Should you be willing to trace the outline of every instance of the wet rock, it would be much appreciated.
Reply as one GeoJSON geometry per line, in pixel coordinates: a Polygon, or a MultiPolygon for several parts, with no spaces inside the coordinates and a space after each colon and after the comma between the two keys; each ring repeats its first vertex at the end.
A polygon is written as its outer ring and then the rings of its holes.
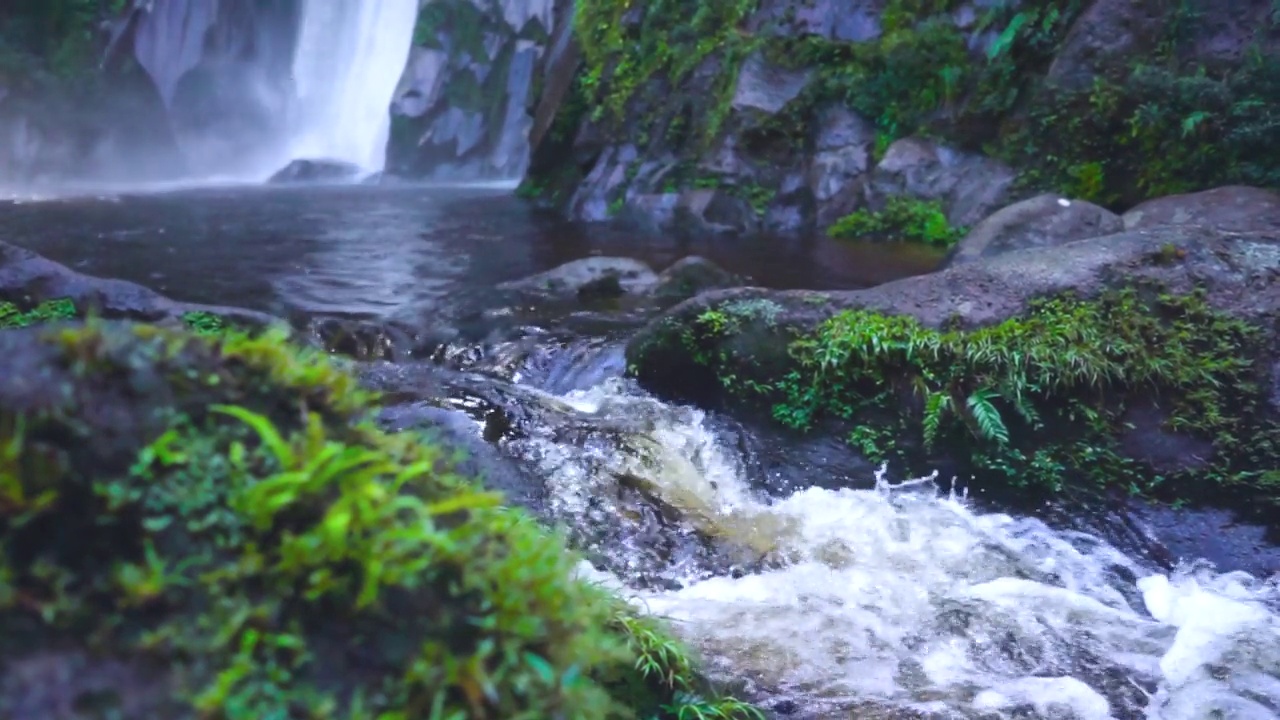
{"type": "Polygon", "coordinates": [[[568,205],[569,215],[576,219],[591,222],[608,220],[612,215],[615,200],[620,199],[620,189],[627,181],[628,168],[638,159],[638,152],[632,144],[619,147],[610,147],[604,149],[586,177],[578,187],[568,205]]]}
{"type": "Polygon", "coordinates": [[[1009,201],[1010,187],[1017,175],[1011,168],[990,158],[957,150],[920,138],[905,138],[890,145],[881,161],[869,175],[866,193],[869,206],[878,207],[890,196],[904,195],[925,200],[940,200],[949,221],[956,226],[972,226],[1009,201]]]}
{"type": "Polygon", "coordinates": [[[1205,227],[1231,232],[1280,232],[1280,192],[1245,186],[1226,186],[1200,192],[1156,198],[1137,205],[1123,215],[1124,228],[1130,230],[1172,225],[1183,225],[1205,227]]]}
{"type": "Polygon", "coordinates": [[[769,63],[759,51],[746,58],[740,71],[734,95],[730,104],[737,110],[755,110],[770,115],[777,113],[804,90],[811,78],[813,71],[786,69],[769,63]]]}
{"type": "Polygon", "coordinates": [[[1206,468],[1212,461],[1216,452],[1213,443],[1184,433],[1176,433],[1166,429],[1167,414],[1156,402],[1148,400],[1134,404],[1126,412],[1123,421],[1127,428],[1120,436],[1120,449],[1128,457],[1143,463],[1158,473],[1169,473],[1189,469],[1193,470],[1206,468]]]}
{"type": "Polygon", "coordinates": [[[317,160],[299,159],[291,162],[271,176],[267,183],[274,184],[290,184],[331,182],[353,180],[360,175],[360,168],[354,164],[335,160],[317,160]]]}
{"type": "MultiPolygon", "coordinates": [[[[1119,287],[1157,286],[1179,296],[1203,289],[1207,303],[1219,312],[1255,325],[1266,332],[1264,346],[1275,348],[1280,310],[1280,233],[1217,233],[1203,229],[1166,226],[1008,253],[863,290],[834,292],[780,291],[746,288],[707,292],[687,301],[647,325],[628,343],[627,361],[646,388],[674,397],[710,405],[733,399],[722,388],[721,375],[733,375],[737,382],[773,382],[794,368],[788,349],[795,336],[811,334],[823,322],[841,310],[856,309],[912,317],[926,327],[966,329],[992,325],[1024,313],[1034,299],[1070,293],[1085,300],[1119,287]],[[684,333],[709,309],[733,318],[733,331],[699,335],[698,343],[686,342],[684,333]],[[705,358],[725,358],[723,366],[712,367],[705,358]]],[[[1194,470],[1206,456],[1203,445],[1152,431],[1144,432],[1140,430],[1128,439],[1130,452],[1153,466],[1194,470]]],[[[1254,358],[1272,366],[1273,356],[1254,358]]],[[[1273,386],[1268,377],[1265,393],[1273,386]]]]}
{"type": "Polygon", "coordinates": [[[757,231],[759,227],[759,218],[754,208],[745,200],[721,189],[692,189],[682,193],[674,213],[673,223],[677,229],[699,235],[705,234],[742,233],[757,231]]]}
{"type": "Polygon", "coordinates": [[[834,107],[826,110],[821,114],[815,142],[815,152],[809,165],[807,183],[815,201],[818,226],[826,228],[841,217],[856,210],[862,199],[861,180],[870,168],[872,148],[876,134],[874,126],[859,116],[844,108],[834,107]]]}
{"type": "Polygon", "coordinates": [[[569,297],[604,289],[603,283],[614,282],[622,293],[640,294],[649,291],[658,281],[657,276],[649,266],[638,260],[620,257],[591,257],[567,263],[551,270],[531,277],[498,285],[499,289],[554,296],[569,297]]]}
{"type": "Polygon", "coordinates": [[[1125,228],[1120,216],[1090,202],[1079,200],[1070,200],[1054,194],[1043,194],[1003,208],[976,225],[956,246],[947,262],[951,265],[963,264],[1014,250],[1057,245],[1119,232],[1125,228]]]}
{"type": "Polygon", "coordinates": [[[209,313],[249,327],[261,327],[280,322],[279,318],[246,309],[176,302],[140,285],[120,280],[99,278],[79,273],[28,250],[0,242],[0,299],[26,307],[53,300],[70,299],[80,314],[94,313],[101,318],[178,323],[184,314],[191,312],[209,313]]]}
{"type": "Polygon", "coordinates": [[[731,273],[705,258],[698,256],[689,256],[678,261],[659,274],[654,287],[651,292],[655,297],[666,299],[684,299],[710,289],[725,288],[742,284],[742,278],[731,273]]]}

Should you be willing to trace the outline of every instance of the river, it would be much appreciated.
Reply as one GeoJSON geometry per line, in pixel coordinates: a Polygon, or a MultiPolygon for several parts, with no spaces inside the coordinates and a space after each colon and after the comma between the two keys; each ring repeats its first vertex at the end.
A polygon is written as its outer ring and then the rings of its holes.
{"type": "Polygon", "coordinates": [[[180,300],[249,307],[292,317],[335,316],[428,329],[453,339],[436,357],[363,364],[367,381],[400,399],[387,418],[392,426],[449,413],[454,430],[502,463],[516,500],[564,527],[590,560],[582,571],[665,617],[703,654],[710,670],[785,718],[885,717],[1199,720],[1280,718],[1280,554],[1259,528],[1234,525],[1228,513],[1141,506],[1015,508],[954,493],[945,478],[891,479],[855,461],[837,440],[795,437],[745,418],[660,401],[623,377],[622,344],[655,309],[628,305],[532,307],[496,287],[589,255],[626,255],[661,268],[689,254],[702,255],[764,287],[825,289],[863,287],[931,270],[938,254],[910,247],[730,238],[695,241],[565,223],[518,200],[505,187],[223,188],[35,199],[0,204],[0,237],[87,273],[136,281],[180,300]],[[499,431],[485,441],[495,413],[502,415],[499,431]]]}

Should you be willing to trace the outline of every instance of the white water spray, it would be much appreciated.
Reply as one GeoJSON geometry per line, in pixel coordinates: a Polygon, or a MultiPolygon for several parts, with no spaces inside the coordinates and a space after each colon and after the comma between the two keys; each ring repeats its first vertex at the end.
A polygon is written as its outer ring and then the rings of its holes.
{"type": "Polygon", "coordinates": [[[293,69],[298,101],[286,147],[290,158],[334,160],[351,163],[370,173],[380,171],[384,166],[390,123],[389,105],[410,53],[419,4],[417,0],[305,0],[293,69]]]}
{"type": "MultiPolygon", "coordinates": [[[[1169,574],[1131,559],[1103,540],[1085,533],[1054,530],[1036,519],[975,513],[964,498],[936,494],[927,481],[892,485],[879,478],[873,490],[808,488],[773,501],[750,488],[740,458],[719,440],[700,411],[664,405],[615,380],[561,397],[584,421],[604,425],[644,417],[642,436],[585,453],[547,439],[540,452],[550,489],[570,521],[603,497],[611,476],[647,474],[647,485],[702,531],[768,550],[769,563],[757,572],[709,577],[672,566],[666,576],[684,586],[675,590],[631,591],[644,609],[669,618],[718,672],[749,681],[769,695],[789,696],[825,717],[843,717],[867,703],[946,717],[1063,720],[1210,720],[1265,720],[1280,716],[1280,577],[1268,581],[1240,573],[1218,573],[1203,563],[1183,564],[1169,574]]],[[[631,548],[619,544],[615,563],[625,584],[631,548]]]]}

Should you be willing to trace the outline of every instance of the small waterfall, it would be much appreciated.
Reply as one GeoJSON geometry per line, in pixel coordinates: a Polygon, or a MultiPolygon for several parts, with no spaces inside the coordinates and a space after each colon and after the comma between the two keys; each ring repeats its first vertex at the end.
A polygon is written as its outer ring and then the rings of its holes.
{"type": "Polygon", "coordinates": [[[305,0],[293,69],[298,102],[295,108],[287,148],[290,158],[315,158],[353,163],[369,173],[383,169],[390,124],[389,106],[409,56],[418,10],[418,0],[305,0]]]}

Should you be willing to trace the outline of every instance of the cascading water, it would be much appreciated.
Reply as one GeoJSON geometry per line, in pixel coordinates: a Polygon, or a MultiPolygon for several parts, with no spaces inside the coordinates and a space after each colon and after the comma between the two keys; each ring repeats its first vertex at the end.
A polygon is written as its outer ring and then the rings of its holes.
{"type": "Polygon", "coordinates": [[[370,173],[383,169],[390,124],[389,106],[408,59],[419,6],[418,0],[304,0],[293,70],[298,100],[287,140],[288,154],[293,158],[315,158],[349,162],[370,173]]]}
{"type": "Polygon", "coordinates": [[[530,396],[546,415],[509,448],[546,478],[555,514],[573,529],[599,569],[583,571],[624,590],[644,608],[671,620],[723,676],[747,682],[763,697],[784,698],[807,717],[843,718],[878,707],[876,717],[1040,718],[1045,720],[1204,719],[1260,720],[1280,717],[1280,576],[1267,582],[1242,573],[1217,573],[1203,563],[1181,564],[1170,573],[1127,556],[1097,536],[1054,530],[1038,520],[975,512],[963,498],[936,494],[929,479],[893,486],[880,478],[867,490],[807,488],[780,498],[766,498],[749,480],[750,464],[720,438],[703,411],[663,404],[617,378],[561,395],[530,396]],[[669,539],[681,529],[730,549],[729,556],[674,550],[669,539]],[[666,519],[646,517],[618,486],[636,488],[666,519]]]}

